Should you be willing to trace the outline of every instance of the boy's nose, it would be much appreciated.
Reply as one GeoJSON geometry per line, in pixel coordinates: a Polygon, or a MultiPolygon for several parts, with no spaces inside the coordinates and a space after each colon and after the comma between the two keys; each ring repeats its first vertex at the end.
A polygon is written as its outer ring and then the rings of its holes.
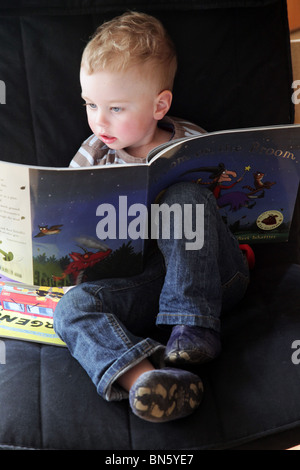
{"type": "Polygon", "coordinates": [[[107,127],[108,122],[107,117],[106,117],[104,112],[100,110],[99,110],[96,116],[96,123],[99,127],[103,128],[107,127]]]}

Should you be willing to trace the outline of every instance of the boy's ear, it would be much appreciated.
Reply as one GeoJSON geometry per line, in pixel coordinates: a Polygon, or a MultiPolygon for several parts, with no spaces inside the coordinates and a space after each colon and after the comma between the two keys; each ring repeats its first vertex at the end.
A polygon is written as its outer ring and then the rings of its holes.
{"type": "Polygon", "coordinates": [[[155,104],[154,117],[154,118],[158,120],[162,119],[167,113],[169,111],[172,101],[173,96],[171,91],[169,90],[165,90],[158,94],[155,104]]]}

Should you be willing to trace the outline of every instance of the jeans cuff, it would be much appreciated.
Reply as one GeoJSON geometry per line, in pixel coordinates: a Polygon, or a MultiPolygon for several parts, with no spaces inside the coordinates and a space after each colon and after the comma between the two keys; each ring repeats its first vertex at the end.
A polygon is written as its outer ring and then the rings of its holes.
{"type": "Polygon", "coordinates": [[[220,332],[220,319],[214,317],[210,315],[199,315],[189,314],[167,313],[159,313],[156,320],[156,325],[171,325],[173,326],[183,324],[189,326],[198,326],[215,330],[215,331],[220,332]]]}
{"type": "Polygon", "coordinates": [[[98,385],[97,390],[100,396],[108,401],[119,401],[128,398],[129,394],[128,392],[116,383],[117,379],[126,372],[146,358],[151,356],[151,361],[154,366],[158,368],[162,367],[165,346],[149,338],[148,338],[135,345],[112,364],[102,377],[98,385]]]}

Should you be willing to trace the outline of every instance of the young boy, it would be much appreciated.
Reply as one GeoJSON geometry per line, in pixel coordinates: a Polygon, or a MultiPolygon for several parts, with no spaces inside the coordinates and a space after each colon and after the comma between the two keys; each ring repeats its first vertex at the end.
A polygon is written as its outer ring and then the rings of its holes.
{"type": "MultiPolygon", "coordinates": [[[[87,371],[101,396],[108,401],[128,398],[133,413],[147,421],[162,422],[187,416],[199,406],[203,392],[202,380],[195,374],[188,371],[183,367],[212,360],[220,353],[220,314],[222,308],[230,308],[243,296],[248,282],[248,267],[236,241],[221,220],[214,197],[211,192],[193,183],[178,183],[167,189],[159,202],[169,204],[204,204],[204,246],[199,250],[185,250],[185,239],[176,239],[171,231],[170,239],[159,239],[149,252],[144,272],[134,277],[102,280],[80,284],[68,291],[58,304],[54,318],[54,329],[66,343],[71,353],[87,371]],[[169,338],[165,347],[159,337],[165,330],[169,338]]],[[[87,110],[88,121],[93,133],[83,144],[71,162],[71,167],[138,162],[145,162],[150,149],[176,138],[203,133],[202,129],[190,123],[166,116],[172,101],[172,89],[177,63],[174,47],[160,22],[148,15],[130,12],[102,25],[85,48],[82,59],[80,74],[82,94],[87,110]]]]}

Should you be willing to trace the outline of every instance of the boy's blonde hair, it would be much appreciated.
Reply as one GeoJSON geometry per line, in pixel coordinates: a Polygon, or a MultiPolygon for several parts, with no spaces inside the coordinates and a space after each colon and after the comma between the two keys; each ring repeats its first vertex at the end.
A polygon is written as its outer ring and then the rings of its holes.
{"type": "Polygon", "coordinates": [[[83,52],[81,66],[89,74],[102,70],[108,70],[114,72],[124,71],[133,66],[142,65],[151,65],[151,68],[148,67],[148,72],[152,71],[149,80],[157,78],[160,91],[167,89],[172,90],[177,67],[177,61],[175,49],[172,41],[159,20],[147,14],[134,12],[128,12],[103,24],[98,28],[83,52]]]}

